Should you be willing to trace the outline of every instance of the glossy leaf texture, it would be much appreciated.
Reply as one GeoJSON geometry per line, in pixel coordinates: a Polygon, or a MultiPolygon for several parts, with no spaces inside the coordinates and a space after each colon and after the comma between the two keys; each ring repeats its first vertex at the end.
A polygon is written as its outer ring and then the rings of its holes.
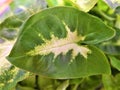
{"type": "Polygon", "coordinates": [[[68,7],[54,7],[56,8],[52,8],[44,10],[30,17],[24,24],[21,29],[21,31],[17,40],[11,52],[7,58],[11,63],[21,68],[35,73],[53,78],[61,79],[76,78],[85,77],[85,76],[101,74],[110,74],[110,67],[106,57],[105,56],[101,51],[94,46],[89,44],[95,44],[110,39],[114,36],[115,32],[110,28],[104,24],[101,20],[93,16],[78,10],[74,8],[68,7]]]}

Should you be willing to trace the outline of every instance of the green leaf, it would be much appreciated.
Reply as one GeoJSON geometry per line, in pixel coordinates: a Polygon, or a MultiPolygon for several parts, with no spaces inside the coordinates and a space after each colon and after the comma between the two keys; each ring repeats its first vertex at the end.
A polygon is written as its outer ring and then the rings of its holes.
{"type": "Polygon", "coordinates": [[[34,74],[30,75],[25,79],[20,82],[20,85],[23,86],[34,88],[36,87],[36,79],[34,74]]]}
{"type": "Polygon", "coordinates": [[[69,80],[64,81],[61,85],[60,83],[60,87],[59,85],[56,90],[66,90],[69,85],[69,80]]]}
{"type": "Polygon", "coordinates": [[[98,46],[101,50],[102,48],[102,52],[103,50],[106,54],[113,55],[120,55],[120,29],[116,29],[116,33],[115,37],[110,40],[106,42],[104,42],[100,44],[98,44],[98,46]]]}
{"type": "MultiPolygon", "coordinates": [[[[115,13],[119,15],[120,15],[120,6],[119,6],[115,9],[115,13]]],[[[119,16],[116,18],[120,19],[120,16],[119,16]]],[[[120,21],[120,20],[119,20],[119,21],[120,21]]]]}
{"type": "Polygon", "coordinates": [[[99,1],[97,0],[63,0],[69,2],[70,2],[72,6],[76,7],[81,10],[87,12],[94,7],[94,5],[99,1]]]}
{"type": "MultiPolygon", "coordinates": [[[[110,8],[109,7],[103,0],[99,0],[97,4],[98,10],[101,10],[105,12],[106,11],[110,8]]],[[[96,7],[95,6],[95,8],[96,8],[96,7]]]]}
{"type": "Polygon", "coordinates": [[[48,4],[48,5],[53,7],[54,6],[72,6],[81,10],[87,12],[92,8],[94,7],[94,5],[99,1],[97,0],[46,0],[48,4]]]}
{"type": "Polygon", "coordinates": [[[26,78],[29,74],[28,72],[21,70],[15,67],[12,67],[8,69],[3,71],[4,72],[0,73],[0,90],[10,90],[14,87],[15,87],[18,82],[26,78]]]}
{"type": "Polygon", "coordinates": [[[115,78],[111,75],[103,75],[102,78],[103,83],[105,90],[119,90],[116,85],[116,83],[115,78]]]}
{"type": "Polygon", "coordinates": [[[0,30],[4,29],[5,28],[18,28],[22,23],[22,21],[15,16],[11,16],[7,18],[0,24],[0,30]]]}
{"type": "Polygon", "coordinates": [[[64,5],[64,0],[46,0],[47,4],[51,7],[55,6],[64,5]]]}
{"type": "Polygon", "coordinates": [[[57,84],[56,86],[55,80],[57,79],[52,79],[39,75],[38,78],[38,85],[40,90],[56,90],[57,84]]]}
{"type": "Polygon", "coordinates": [[[5,28],[11,29],[15,29],[15,30],[19,28],[26,19],[31,15],[30,11],[24,10],[23,11],[16,14],[10,15],[12,16],[8,15],[10,16],[6,18],[0,23],[0,30],[7,29],[5,28]]]}
{"type": "Polygon", "coordinates": [[[114,55],[120,55],[120,46],[118,45],[114,45],[110,44],[108,45],[102,45],[98,46],[107,54],[114,55]]]}
{"type": "MultiPolygon", "coordinates": [[[[117,17],[115,25],[116,28],[120,29],[120,14],[119,14],[115,16],[117,16],[117,17]]],[[[120,13],[120,10],[119,11],[120,13]]],[[[116,12],[117,12],[117,11],[116,10],[116,12]]]]}
{"type": "Polygon", "coordinates": [[[87,77],[83,79],[82,83],[79,85],[79,89],[82,90],[96,90],[99,86],[100,88],[101,80],[101,76],[96,75],[96,76],[87,77]]]}
{"type": "Polygon", "coordinates": [[[120,73],[118,73],[115,75],[115,79],[117,83],[116,82],[116,86],[120,89],[120,73]]]}
{"type": "Polygon", "coordinates": [[[111,65],[115,68],[120,71],[120,60],[116,58],[113,56],[109,56],[111,63],[111,65]]]}
{"type": "Polygon", "coordinates": [[[120,73],[118,73],[114,76],[110,75],[103,75],[102,79],[105,90],[120,90],[120,73]]]}
{"type": "Polygon", "coordinates": [[[15,65],[23,69],[39,74],[54,78],[64,79],[69,78],[78,78],[87,76],[92,75],[101,74],[105,74],[103,73],[109,74],[110,72],[110,68],[107,59],[103,53],[98,49],[92,45],[88,45],[90,44],[94,44],[110,39],[114,36],[114,30],[113,30],[105,25],[102,21],[95,17],[78,10],[73,8],[67,7],[54,7],[56,8],[52,8],[44,10],[43,11],[36,14],[29,18],[23,26],[20,33],[16,43],[13,48],[9,56],[7,57],[10,62],[15,65]]]}
{"type": "Polygon", "coordinates": [[[17,8],[22,6],[23,7],[31,5],[36,2],[34,1],[36,0],[32,0],[35,2],[32,2],[28,0],[22,0],[18,1],[14,0],[13,1],[10,5],[11,9],[14,10],[17,8]]]}
{"type": "Polygon", "coordinates": [[[23,86],[19,85],[18,84],[16,89],[19,90],[36,90],[34,88],[23,86]]]}

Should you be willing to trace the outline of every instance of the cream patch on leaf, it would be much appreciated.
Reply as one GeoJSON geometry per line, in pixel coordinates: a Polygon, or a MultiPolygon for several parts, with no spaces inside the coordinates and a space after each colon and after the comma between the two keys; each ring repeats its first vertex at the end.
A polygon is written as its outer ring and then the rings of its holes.
{"type": "MultiPolygon", "coordinates": [[[[78,45],[77,43],[76,45],[77,42],[82,41],[86,38],[80,35],[78,37],[77,32],[77,30],[76,30],[73,32],[71,32],[68,26],[64,23],[65,27],[67,31],[67,35],[66,38],[61,38],[61,39],[57,37],[55,37],[52,33],[51,38],[51,40],[46,40],[44,37],[44,42],[46,42],[41,45],[35,46],[37,47],[33,48],[35,49],[30,51],[26,54],[29,55],[33,56],[38,55],[47,55],[51,53],[55,54],[54,55],[54,59],[55,58],[60,54],[61,54],[61,53],[65,55],[65,54],[71,50],[72,50],[72,59],[74,59],[79,53],[85,58],[87,58],[87,54],[91,52],[87,47],[78,45]]],[[[43,38],[40,34],[39,36],[41,36],[43,38]]]]}

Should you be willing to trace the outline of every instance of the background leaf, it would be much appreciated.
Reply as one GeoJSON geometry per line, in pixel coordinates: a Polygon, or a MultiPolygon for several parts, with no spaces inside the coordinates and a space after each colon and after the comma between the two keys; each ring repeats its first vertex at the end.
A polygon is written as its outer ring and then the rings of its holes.
{"type": "Polygon", "coordinates": [[[102,79],[103,81],[103,83],[105,90],[114,90],[112,89],[116,90],[119,90],[117,86],[116,87],[116,82],[114,77],[111,75],[103,75],[102,79]]]}
{"type": "Polygon", "coordinates": [[[0,90],[8,90],[9,89],[10,90],[15,87],[18,82],[26,78],[29,74],[28,72],[22,70],[15,67],[8,62],[5,57],[9,54],[10,50],[11,50],[14,43],[14,41],[9,42],[8,40],[7,42],[1,43],[0,44],[0,63],[1,61],[0,66],[0,90]]]}
{"type": "Polygon", "coordinates": [[[111,65],[115,68],[120,71],[120,60],[112,56],[109,56],[111,63],[111,65]]]}
{"type": "Polygon", "coordinates": [[[120,1],[118,0],[104,0],[111,8],[115,8],[119,6],[120,6],[120,1]]]}
{"type": "Polygon", "coordinates": [[[64,81],[60,86],[57,86],[59,87],[55,90],[66,90],[69,85],[69,80],[64,81]]]}
{"type": "Polygon", "coordinates": [[[12,68],[8,68],[7,70],[2,71],[2,75],[0,72],[0,90],[9,90],[7,89],[12,90],[12,88],[14,88],[17,84],[18,82],[24,79],[29,76],[29,73],[25,71],[19,69],[15,67],[10,67],[12,68]]]}
{"type": "Polygon", "coordinates": [[[49,6],[71,6],[79,9],[83,11],[87,12],[92,8],[93,8],[95,4],[96,4],[98,0],[86,0],[88,1],[82,0],[46,0],[49,6]]]}

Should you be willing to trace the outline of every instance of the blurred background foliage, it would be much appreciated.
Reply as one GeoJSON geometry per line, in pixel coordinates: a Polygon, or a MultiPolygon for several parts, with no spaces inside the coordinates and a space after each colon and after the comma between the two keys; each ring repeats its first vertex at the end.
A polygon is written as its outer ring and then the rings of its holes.
{"type": "Polygon", "coordinates": [[[120,1],[118,0],[88,0],[88,2],[85,0],[35,0],[1,0],[0,3],[0,90],[120,90],[120,39],[120,1]],[[14,44],[18,34],[19,30],[22,25],[27,19],[30,16],[38,12],[43,9],[50,7],[54,7],[55,6],[71,6],[81,10],[85,12],[87,12],[101,19],[106,25],[110,26],[116,30],[116,34],[114,38],[108,41],[106,41],[97,45],[96,46],[102,50],[105,54],[107,57],[109,61],[111,66],[112,74],[108,76],[109,75],[104,75],[92,76],[83,78],[66,80],[62,80],[52,79],[38,75],[35,75],[26,71],[20,69],[12,65],[7,61],[5,57],[8,55],[14,44]]]}

